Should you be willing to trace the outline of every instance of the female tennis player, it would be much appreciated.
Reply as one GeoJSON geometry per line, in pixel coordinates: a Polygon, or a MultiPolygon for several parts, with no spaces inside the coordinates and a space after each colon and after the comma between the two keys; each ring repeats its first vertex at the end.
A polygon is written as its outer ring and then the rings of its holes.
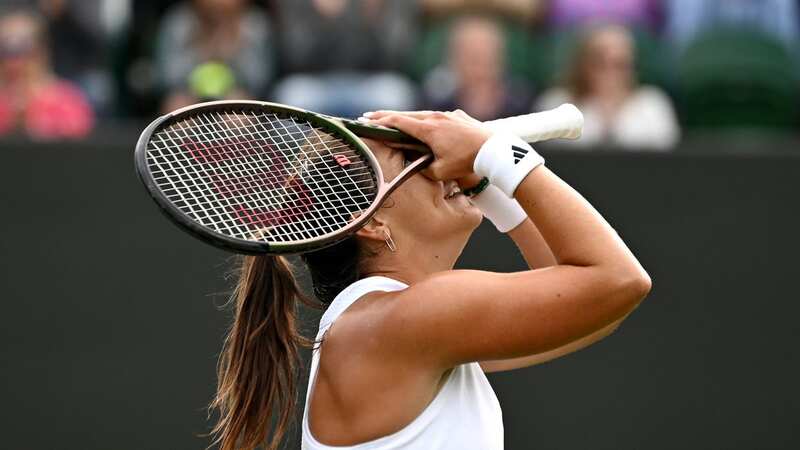
{"type": "MultiPolygon", "coordinates": [[[[501,407],[484,373],[527,367],[574,352],[610,334],[650,291],[650,278],[614,230],[584,198],[544,166],[542,158],[524,140],[502,133],[492,134],[461,111],[448,113],[427,112],[407,113],[379,112],[368,115],[378,124],[397,128],[427,143],[435,154],[434,164],[402,185],[365,227],[340,244],[304,256],[317,296],[327,307],[320,324],[310,370],[309,387],[302,425],[302,449],[353,449],[498,450],[504,448],[501,407]],[[532,270],[512,274],[452,269],[469,238],[484,216],[513,239],[532,270]]],[[[299,345],[308,342],[300,336],[295,320],[296,306],[304,299],[284,258],[273,256],[246,256],[235,296],[235,320],[220,358],[218,391],[212,406],[219,409],[220,419],[214,431],[223,450],[278,447],[294,414],[299,345]]],[[[370,140],[387,178],[395,178],[406,162],[402,152],[370,140]]]]}

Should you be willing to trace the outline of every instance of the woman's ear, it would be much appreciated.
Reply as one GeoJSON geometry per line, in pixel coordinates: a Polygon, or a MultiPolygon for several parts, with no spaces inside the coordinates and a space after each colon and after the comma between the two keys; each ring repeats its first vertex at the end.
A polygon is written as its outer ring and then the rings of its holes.
{"type": "Polygon", "coordinates": [[[385,222],[377,213],[362,227],[356,232],[356,236],[372,243],[376,243],[383,244],[386,239],[386,236],[389,231],[388,225],[385,222]]]}

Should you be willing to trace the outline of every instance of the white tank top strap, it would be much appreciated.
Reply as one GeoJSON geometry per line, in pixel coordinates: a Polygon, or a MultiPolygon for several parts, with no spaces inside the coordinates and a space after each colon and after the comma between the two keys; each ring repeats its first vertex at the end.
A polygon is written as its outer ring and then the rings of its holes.
{"type": "MultiPolygon", "coordinates": [[[[413,421],[395,433],[352,446],[328,446],[316,440],[311,433],[308,418],[309,404],[319,362],[320,349],[313,350],[302,427],[302,450],[405,450],[409,449],[440,450],[502,450],[504,445],[502,415],[499,403],[492,388],[478,363],[464,364],[453,368],[444,384],[431,402],[413,421]]],[[[369,292],[382,291],[390,292],[405,289],[408,285],[388,277],[369,277],[353,283],[335,298],[321,318],[317,339],[321,339],[325,332],[345,310],[357,300],[369,292]]]]}
{"type": "Polygon", "coordinates": [[[377,276],[362,279],[355,282],[340,292],[327,308],[320,321],[319,331],[324,331],[348,308],[356,301],[369,292],[380,291],[389,292],[403,290],[409,286],[404,283],[387,277],[377,276]]]}

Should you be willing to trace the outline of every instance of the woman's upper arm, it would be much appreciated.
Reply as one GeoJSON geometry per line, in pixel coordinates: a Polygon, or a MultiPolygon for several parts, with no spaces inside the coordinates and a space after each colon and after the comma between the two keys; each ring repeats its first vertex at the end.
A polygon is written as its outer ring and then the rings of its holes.
{"type": "Polygon", "coordinates": [[[624,318],[615,321],[596,331],[589,335],[564,345],[548,351],[531,355],[515,358],[496,360],[481,361],[480,364],[484,372],[495,372],[513,370],[533,366],[557,359],[587,347],[608,336],[618,327],[624,318]]]}
{"type": "Polygon", "coordinates": [[[590,267],[563,266],[513,273],[501,273],[456,270],[438,273],[398,294],[381,319],[381,340],[392,352],[425,359],[431,364],[449,367],[467,362],[514,358],[548,351],[586,336],[610,324],[629,311],[632,292],[636,287],[612,280],[590,267]]]}

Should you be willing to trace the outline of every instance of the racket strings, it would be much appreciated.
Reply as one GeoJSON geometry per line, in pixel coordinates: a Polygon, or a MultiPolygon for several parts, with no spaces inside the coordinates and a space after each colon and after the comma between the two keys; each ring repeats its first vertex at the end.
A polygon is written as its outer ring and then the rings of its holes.
{"type": "Polygon", "coordinates": [[[219,233],[240,239],[279,242],[296,241],[315,238],[339,230],[370,205],[377,195],[377,184],[371,167],[349,143],[305,121],[277,114],[253,113],[246,111],[224,111],[212,113],[202,113],[174,123],[156,132],[148,145],[148,164],[154,181],[173,204],[195,221],[219,233]]]}
{"type": "MultiPolygon", "coordinates": [[[[244,218],[248,221],[252,222],[252,216],[246,212],[248,211],[241,208],[233,208],[235,212],[234,214],[231,214],[230,207],[227,212],[229,219],[232,215],[238,222],[242,222],[244,218]],[[244,214],[241,213],[244,212],[244,214]]],[[[303,237],[308,237],[308,234],[304,234],[299,236],[297,234],[297,230],[289,230],[292,234],[293,238],[296,239],[303,237]]],[[[296,208],[303,208],[295,201],[292,206],[296,208]]],[[[245,200],[253,201],[252,195],[250,198],[245,200]]],[[[287,197],[283,196],[284,204],[287,197]]],[[[321,225],[325,225],[324,223],[321,225]]],[[[258,216],[255,217],[258,218],[258,216]]]]}
{"type": "MultiPolygon", "coordinates": [[[[253,216],[245,211],[247,210],[240,210],[242,209],[238,210],[236,215],[237,219],[245,219],[252,222],[253,216]],[[244,215],[240,214],[244,211],[244,215]]],[[[302,208],[302,205],[298,205],[298,204],[295,200],[291,206],[295,207],[296,208],[302,208]]],[[[286,200],[285,195],[283,199],[284,201],[286,200]]],[[[297,239],[297,236],[294,236],[295,239],[297,239]]],[[[253,152],[247,152],[249,154],[253,152]]],[[[280,213],[278,213],[278,216],[280,216],[280,213]]],[[[256,216],[257,219],[260,216],[256,216]]],[[[296,174],[296,170],[295,168],[295,172],[296,174]]]]}

